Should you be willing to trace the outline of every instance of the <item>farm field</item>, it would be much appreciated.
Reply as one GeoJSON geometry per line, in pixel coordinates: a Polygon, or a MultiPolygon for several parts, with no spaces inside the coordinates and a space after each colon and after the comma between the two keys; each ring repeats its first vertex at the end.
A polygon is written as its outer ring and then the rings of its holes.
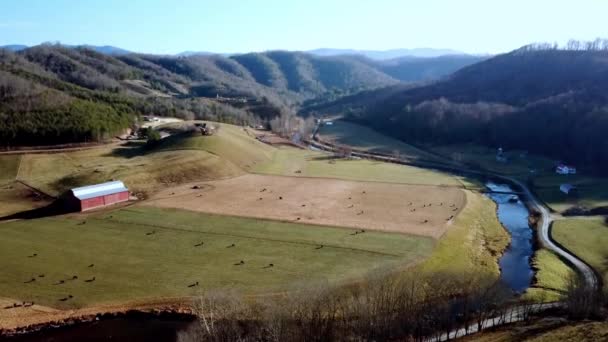
{"type": "Polygon", "coordinates": [[[604,178],[590,177],[583,175],[560,175],[552,173],[550,174],[542,175],[534,179],[534,187],[535,191],[544,202],[552,209],[557,212],[563,212],[572,207],[577,206],[584,207],[590,209],[602,207],[608,207],[608,179],[604,178]],[[573,184],[577,189],[577,194],[573,196],[564,194],[559,188],[564,183],[573,184]]]}
{"type": "Polygon", "coordinates": [[[608,226],[604,223],[603,219],[595,218],[583,218],[581,219],[572,219],[555,221],[552,228],[552,236],[557,242],[579,257],[593,268],[603,279],[605,288],[608,283],[608,266],[607,262],[608,258],[608,226]]]}
{"type": "Polygon", "coordinates": [[[465,204],[465,196],[462,190],[455,188],[369,182],[356,182],[331,179],[253,175],[247,175],[229,179],[202,183],[193,190],[192,185],[168,189],[159,193],[145,204],[154,206],[180,208],[211,213],[273,219],[323,225],[337,226],[415,234],[438,238],[446,231],[465,204]]]}
{"type": "Polygon", "coordinates": [[[335,159],[330,154],[287,147],[275,147],[259,142],[243,128],[224,124],[215,136],[171,136],[152,149],[136,144],[65,153],[26,155],[22,157],[18,178],[51,194],[58,194],[72,187],[114,179],[123,180],[132,191],[143,194],[147,199],[138,204],[89,213],[1,223],[0,256],[8,267],[0,271],[0,289],[5,297],[35,302],[53,308],[66,309],[124,302],[133,298],[144,301],[186,298],[212,288],[234,288],[252,295],[274,293],[314,281],[327,281],[337,284],[360,279],[376,268],[400,269],[414,266],[407,272],[473,272],[495,277],[499,275],[497,259],[509,242],[508,235],[497,221],[494,202],[467,189],[478,189],[480,183],[445,173],[413,167],[362,160],[335,159]]]}
{"type": "Polygon", "coordinates": [[[543,302],[560,300],[567,288],[568,282],[571,276],[576,276],[576,273],[553,252],[546,249],[538,249],[535,254],[532,261],[533,266],[536,270],[534,282],[530,288],[526,292],[526,297],[543,302]]]}
{"type": "Polygon", "coordinates": [[[270,160],[256,165],[251,171],[255,173],[301,177],[323,177],[359,181],[386,182],[408,184],[464,187],[478,189],[481,185],[476,180],[455,176],[442,172],[415,167],[368,160],[350,159],[335,159],[330,154],[322,152],[302,150],[289,147],[280,147],[275,149],[270,160]]]}
{"type": "Polygon", "coordinates": [[[293,284],[326,280],[332,283],[356,279],[374,268],[403,266],[426,257],[431,253],[434,244],[431,238],[371,231],[353,235],[353,230],[264,220],[212,215],[182,210],[133,206],[119,210],[82,215],[7,222],[0,225],[0,258],[4,261],[0,272],[0,291],[4,296],[57,308],[72,308],[127,300],[191,296],[211,288],[238,289],[251,294],[284,290],[293,284]],[[198,282],[199,286],[188,287],[198,282]]]}
{"type": "Polygon", "coordinates": [[[383,134],[365,126],[345,121],[337,120],[331,125],[321,125],[317,134],[320,139],[334,143],[339,144],[352,146],[354,148],[370,152],[389,154],[399,153],[400,157],[413,160],[422,159],[429,161],[443,161],[435,156],[406,143],[383,134]]]}

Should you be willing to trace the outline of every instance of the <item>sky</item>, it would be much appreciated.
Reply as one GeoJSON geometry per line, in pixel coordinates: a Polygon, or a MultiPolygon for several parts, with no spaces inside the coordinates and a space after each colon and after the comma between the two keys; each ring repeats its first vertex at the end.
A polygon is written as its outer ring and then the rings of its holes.
{"type": "Polygon", "coordinates": [[[475,54],[507,52],[532,42],[553,42],[564,43],[570,39],[591,40],[599,37],[608,38],[607,24],[608,0],[340,0],[78,0],[0,0],[0,45],[13,44],[33,45],[50,41],[71,44],[111,45],[137,52],[171,54],[189,50],[228,53],[275,50],[308,50],[318,48],[345,48],[379,50],[398,48],[448,48],[475,54]]]}

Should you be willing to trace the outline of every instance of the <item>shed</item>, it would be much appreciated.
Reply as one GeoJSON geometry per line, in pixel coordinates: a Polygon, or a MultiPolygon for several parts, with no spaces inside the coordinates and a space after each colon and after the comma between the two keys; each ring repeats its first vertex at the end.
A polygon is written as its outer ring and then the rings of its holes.
{"type": "Polygon", "coordinates": [[[568,195],[572,194],[576,191],[576,187],[570,184],[561,184],[560,187],[560,191],[568,195]]]}
{"type": "Polygon", "coordinates": [[[104,183],[75,188],[70,190],[68,195],[70,206],[79,211],[84,211],[117,203],[128,201],[129,197],[129,192],[122,181],[113,181],[104,183]]]}

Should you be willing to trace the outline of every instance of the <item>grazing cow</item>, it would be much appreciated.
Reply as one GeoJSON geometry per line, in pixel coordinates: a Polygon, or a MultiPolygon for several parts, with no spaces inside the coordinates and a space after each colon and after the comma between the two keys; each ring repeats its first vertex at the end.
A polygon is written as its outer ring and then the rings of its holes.
{"type": "Polygon", "coordinates": [[[27,283],[25,284],[34,282],[37,280],[35,278],[31,278],[31,279],[23,283],[27,283]]]}
{"type": "Polygon", "coordinates": [[[156,231],[154,231],[146,233],[147,236],[152,235],[156,233],[156,231]]]}
{"type": "Polygon", "coordinates": [[[92,278],[85,280],[85,282],[90,282],[88,283],[95,281],[96,279],[96,277],[92,277],[92,278]]]}
{"type": "Polygon", "coordinates": [[[305,207],[306,207],[306,204],[303,204],[300,206],[305,207]]]}
{"type": "Polygon", "coordinates": [[[32,255],[28,256],[28,257],[32,258],[37,256],[37,253],[33,253],[32,255]]]}
{"type": "Polygon", "coordinates": [[[38,277],[41,278],[45,277],[45,275],[43,274],[39,274],[38,277]]]}
{"type": "Polygon", "coordinates": [[[235,247],[235,244],[234,243],[230,245],[225,248],[231,248],[235,247]]]}
{"type": "Polygon", "coordinates": [[[88,266],[89,268],[94,267],[94,264],[91,264],[88,266]]]}
{"type": "Polygon", "coordinates": [[[354,206],[352,203],[349,207],[348,205],[348,208],[353,208],[354,206]]]}
{"type": "Polygon", "coordinates": [[[319,250],[317,249],[321,249],[325,246],[321,245],[315,248],[315,249],[319,250]]]}

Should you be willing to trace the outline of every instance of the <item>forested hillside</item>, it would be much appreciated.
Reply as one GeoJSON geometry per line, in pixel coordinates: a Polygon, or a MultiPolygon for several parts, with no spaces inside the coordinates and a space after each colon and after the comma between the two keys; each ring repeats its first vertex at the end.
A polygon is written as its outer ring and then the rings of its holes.
{"type": "Polygon", "coordinates": [[[180,57],[133,54],[107,55],[85,48],[72,48],[56,45],[41,45],[14,52],[0,48],[0,144],[6,147],[17,145],[47,145],[60,143],[104,140],[131,126],[137,115],[145,114],[217,120],[234,123],[261,122],[293,109],[302,101],[332,93],[344,94],[394,84],[399,82],[364,63],[345,58],[322,58],[302,53],[274,52],[236,56],[231,58],[216,56],[202,56],[180,57]]]}
{"type": "Polygon", "coordinates": [[[445,80],[416,88],[391,87],[344,98],[314,110],[318,112],[335,112],[346,113],[350,119],[364,123],[391,135],[410,142],[436,144],[471,142],[497,147],[525,149],[599,170],[608,171],[608,140],[604,137],[608,129],[608,94],[605,90],[608,86],[608,50],[597,47],[582,49],[557,49],[545,46],[537,47],[526,47],[464,68],[445,80]]]}

